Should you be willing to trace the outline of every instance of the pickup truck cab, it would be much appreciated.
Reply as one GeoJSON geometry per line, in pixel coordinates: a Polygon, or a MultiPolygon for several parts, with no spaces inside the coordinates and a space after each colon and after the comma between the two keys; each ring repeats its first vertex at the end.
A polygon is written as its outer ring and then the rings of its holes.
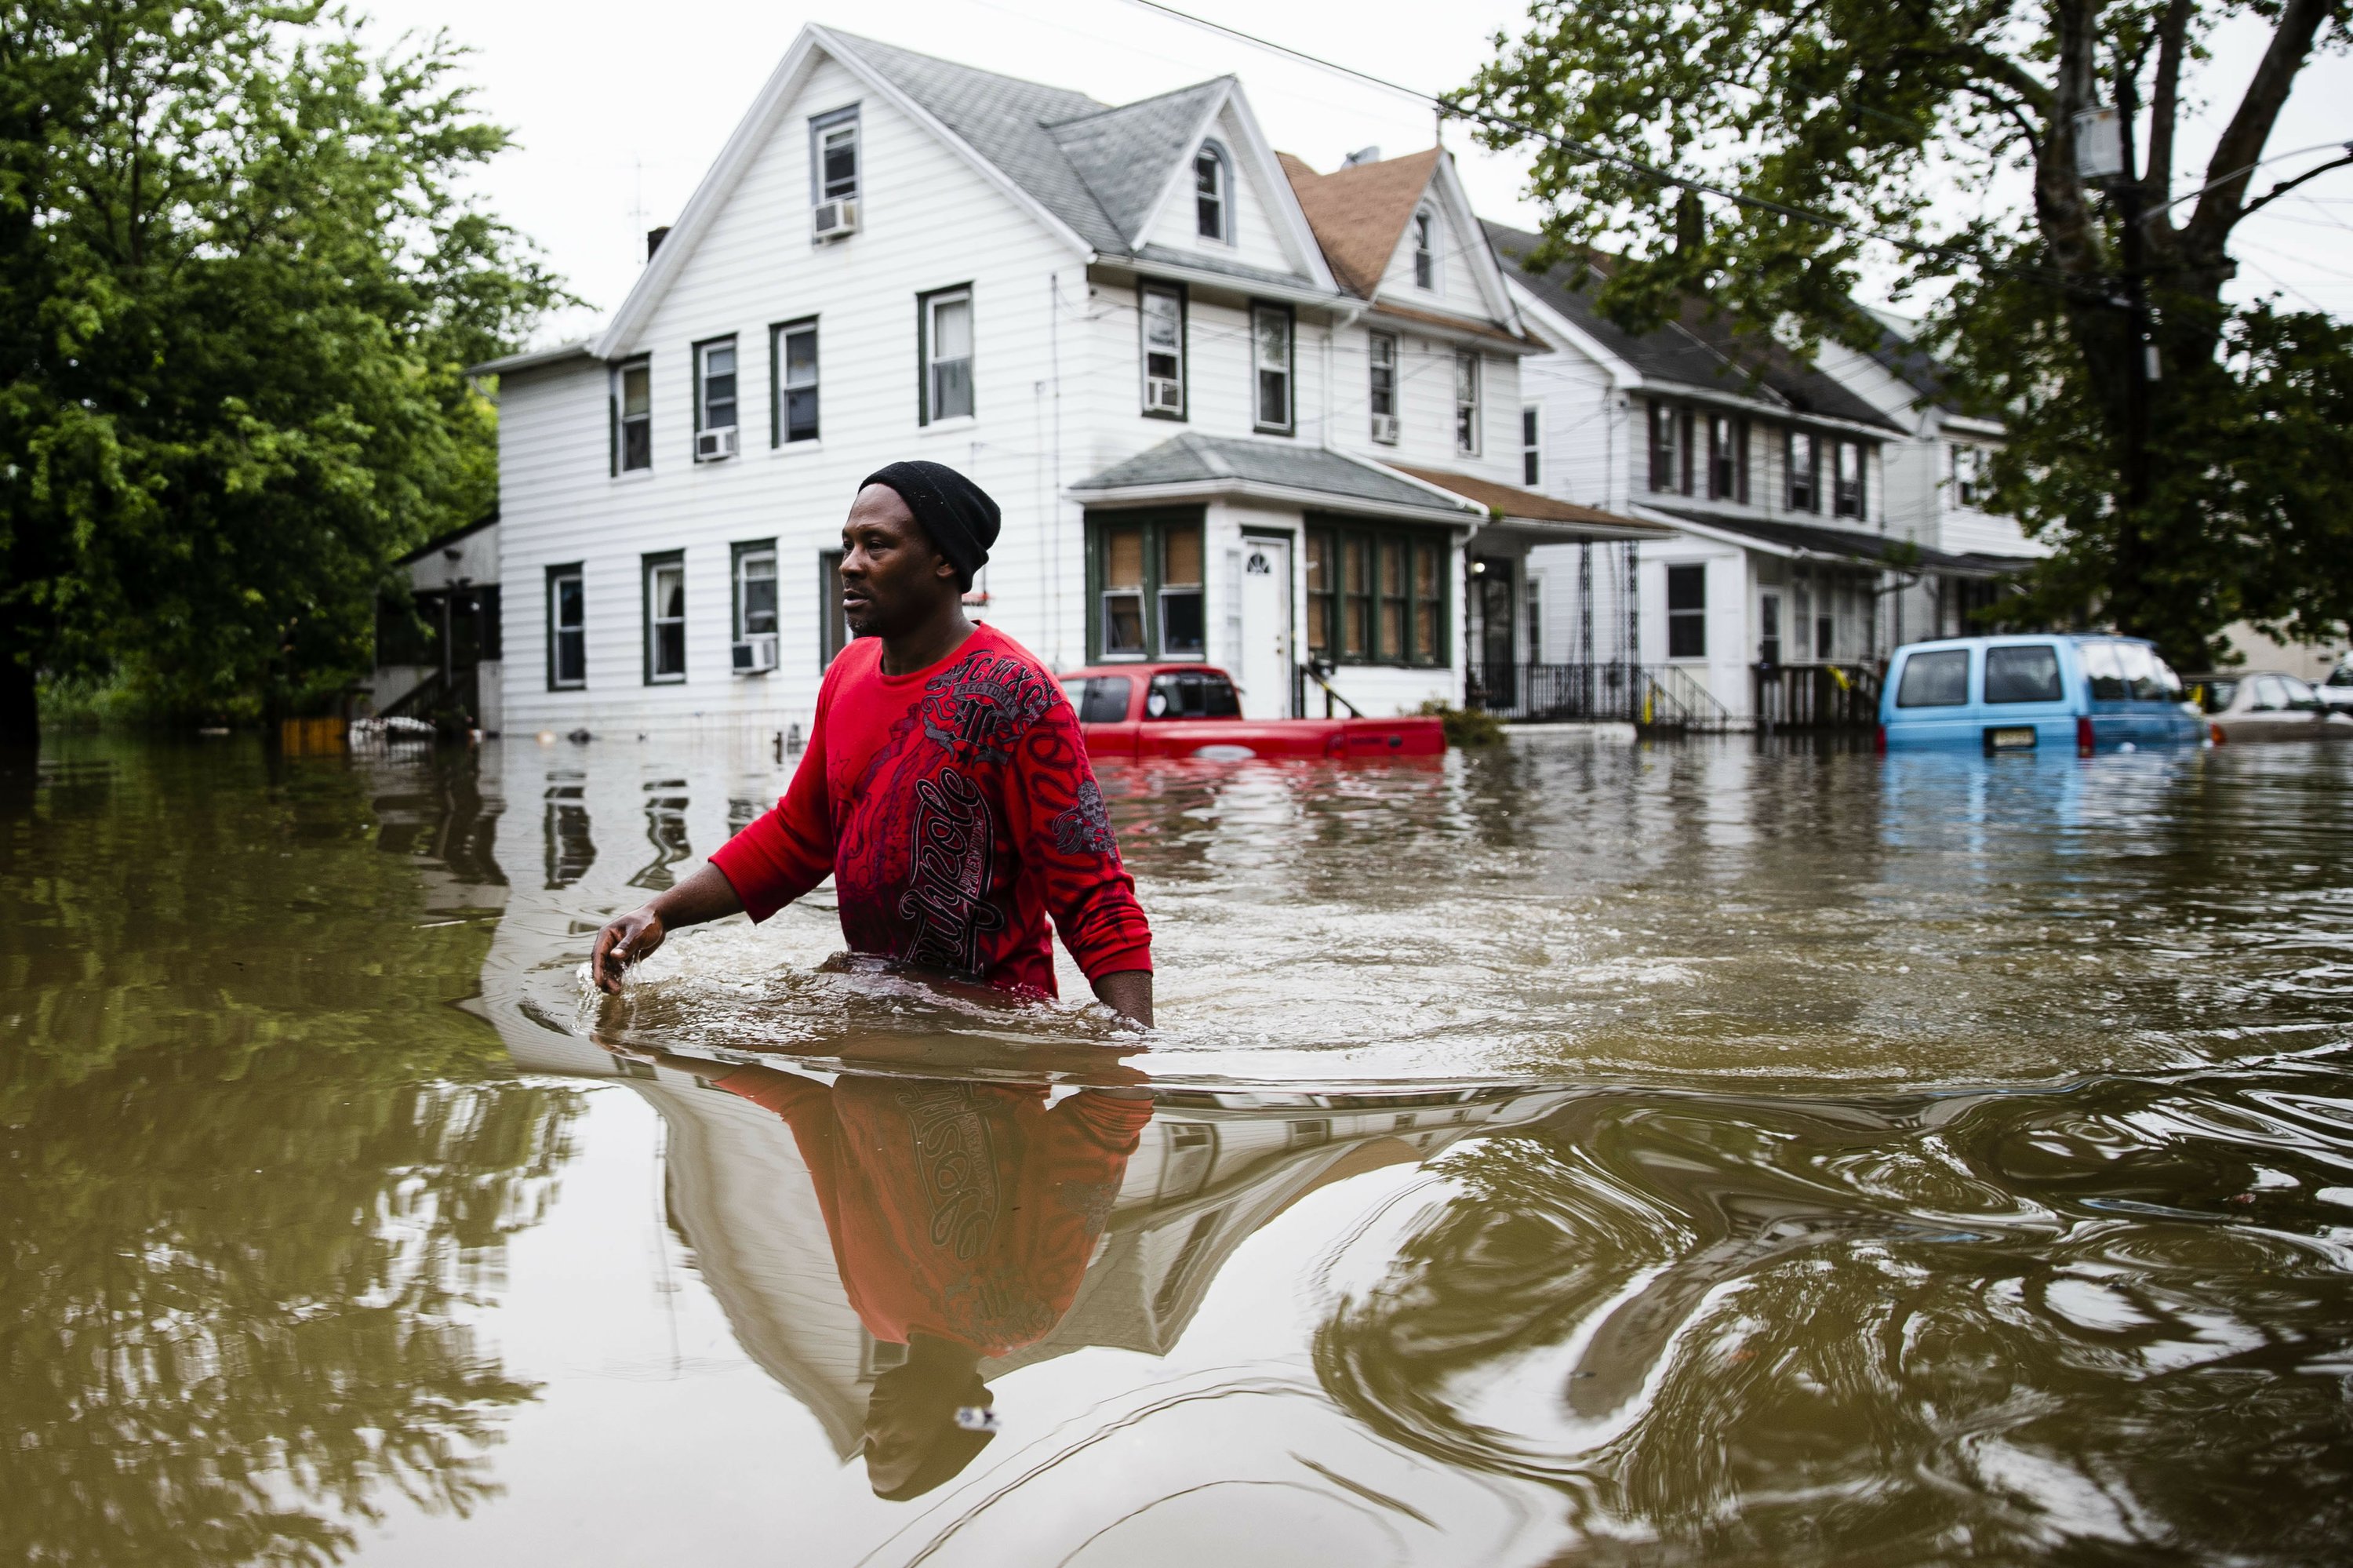
{"type": "Polygon", "coordinates": [[[1446,747],[1442,725],[1436,717],[1252,720],[1242,717],[1235,686],[1223,670],[1202,664],[1142,663],[1088,667],[1060,677],[1081,723],[1091,758],[1097,761],[1142,758],[1191,758],[1227,761],[1261,758],[1368,758],[1441,756],[1446,747]]]}
{"type": "Polygon", "coordinates": [[[2147,641],[2109,635],[2041,634],[1959,638],[1905,645],[1893,654],[1881,698],[1879,740],[1882,750],[1940,747],[1999,752],[2073,750],[2081,755],[2120,747],[2203,744],[2207,727],[2184,703],[2184,685],[2147,641]]]}

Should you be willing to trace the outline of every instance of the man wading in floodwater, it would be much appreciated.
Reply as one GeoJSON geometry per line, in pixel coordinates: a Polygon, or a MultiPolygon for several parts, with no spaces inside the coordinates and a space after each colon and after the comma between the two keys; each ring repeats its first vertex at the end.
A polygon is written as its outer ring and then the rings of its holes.
{"type": "Polygon", "coordinates": [[[824,675],[808,747],[782,801],[728,842],[686,881],[603,927],[594,947],[590,970],[601,990],[617,994],[624,968],[654,952],[671,930],[744,910],[762,921],[832,874],[849,948],[923,971],[1036,997],[1056,994],[1048,915],[1100,1000],[1131,1022],[1153,1022],[1150,932],[1119,855],[1074,713],[1050,672],[1008,636],[965,619],[961,603],[999,529],[998,506],[965,476],[937,463],[892,463],[865,480],[843,527],[842,596],[852,641],[824,675]]]}

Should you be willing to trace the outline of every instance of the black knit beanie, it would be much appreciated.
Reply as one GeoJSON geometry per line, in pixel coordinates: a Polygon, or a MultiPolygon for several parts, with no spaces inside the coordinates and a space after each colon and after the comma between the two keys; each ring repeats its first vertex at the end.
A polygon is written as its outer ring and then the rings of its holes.
{"type": "Polygon", "coordinates": [[[941,555],[956,569],[960,585],[968,590],[978,567],[985,564],[1000,530],[1001,512],[996,502],[967,477],[947,466],[925,460],[892,462],[862,480],[860,489],[876,483],[887,486],[900,495],[941,555]]]}

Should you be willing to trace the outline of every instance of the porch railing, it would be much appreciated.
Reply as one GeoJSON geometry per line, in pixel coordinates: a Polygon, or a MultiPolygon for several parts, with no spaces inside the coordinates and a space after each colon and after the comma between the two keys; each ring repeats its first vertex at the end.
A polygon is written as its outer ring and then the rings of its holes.
{"type": "Polygon", "coordinates": [[[1822,663],[1752,667],[1754,709],[1760,729],[1822,729],[1867,728],[1876,725],[1882,685],[1880,672],[1867,665],[1822,663]]]}
{"type": "Polygon", "coordinates": [[[1680,666],[1624,663],[1494,663],[1473,664],[1466,682],[1465,705],[1506,719],[1542,722],[1620,722],[1656,730],[1719,732],[1731,727],[1731,715],[1680,666]]]}

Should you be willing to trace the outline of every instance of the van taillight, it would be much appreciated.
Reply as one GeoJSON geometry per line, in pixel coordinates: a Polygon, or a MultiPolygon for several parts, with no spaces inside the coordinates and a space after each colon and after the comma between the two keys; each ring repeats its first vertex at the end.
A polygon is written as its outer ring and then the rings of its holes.
{"type": "Polygon", "coordinates": [[[2087,715],[2078,717],[2076,724],[2076,741],[2079,756],[2089,757],[2094,753],[2095,740],[2093,720],[2087,715]]]}
{"type": "Polygon", "coordinates": [[[1886,726],[1883,724],[1876,726],[1874,751],[1883,755],[1888,749],[1888,734],[1886,726]]]}
{"type": "Polygon", "coordinates": [[[2223,728],[2218,724],[2210,724],[2209,728],[2211,743],[2218,747],[2226,744],[2227,736],[2223,728]]]}

